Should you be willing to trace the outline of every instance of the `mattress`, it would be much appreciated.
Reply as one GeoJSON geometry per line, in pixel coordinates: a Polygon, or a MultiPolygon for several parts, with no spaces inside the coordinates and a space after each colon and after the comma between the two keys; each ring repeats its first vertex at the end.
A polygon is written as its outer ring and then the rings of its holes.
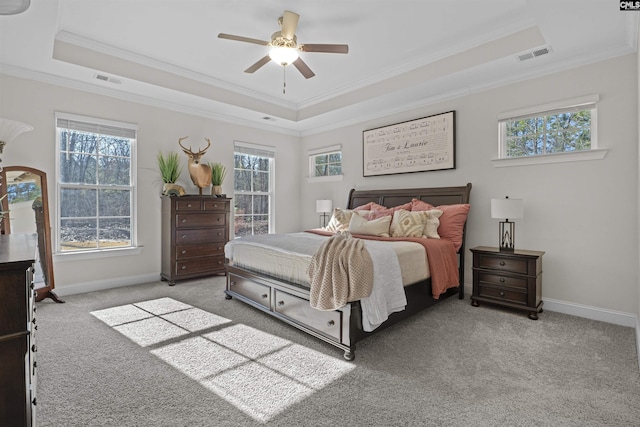
{"type": "MultiPolygon", "coordinates": [[[[237,267],[246,269],[308,288],[309,284],[307,269],[315,252],[328,237],[311,233],[300,232],[281,235],[270,235],[264,236],[255,241],[246,241],[242,238],[229,242],[225,248],[225,253],[231,264],[237,267]],[[278,241],[269,242],[269,236],[278,241]]],[[[430,273],[425,249],[420,243],[400,241],[390,241],[384,243],[389,245],[397,255],[400,266],[403,286],[407,286],[426,279],[430,277],[430,273]]]]}

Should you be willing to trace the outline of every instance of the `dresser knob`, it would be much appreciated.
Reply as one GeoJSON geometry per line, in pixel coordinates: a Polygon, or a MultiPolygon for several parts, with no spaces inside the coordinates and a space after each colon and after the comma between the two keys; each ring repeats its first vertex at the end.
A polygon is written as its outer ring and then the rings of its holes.
{"type": "Polygon", "coordinates": [[[500,296],[504,297],[505,296],[505,292],[504,291],[500,291],[499,294],[500,296]]]}
{"type": "Polygon", "coordinates": [[[187,238],[187,235],[182,235],[181,238],[183,239],[187,238]]]}
{"type": "Polygon", "coordinates": [[[327,326],[334,326],[335,324],[336,323],[332,320],[331,320],[327,322],[327,326]]]}
{"type": "Polygon", "coordinates": [[[182,254],[186,254],[187,251],[186,250],[182,250],[181,252],[182,254]]]}
{"type": "Polygon", "coordinates": [[[231,281],[230,284],[232,286],[236,284],[236,282],[235,281],[231,281]]]}
{"type": "Polygon", "coordinates": [[[186,206],[190,208],[191,207],[192,207],[191,203],[190,203],[186,206]]]}
{"type": "Polygon", "coordinates": [[[500,282],[503,283],[505,282],[505,278],[500,278],[500,282]]]}
{"type": "Polygon", "coordinates": [[[218,261],[217,264],[220,265],[222,264],[222,261],[218,261]]]}
{"type": "Polygon", "coordinates": [[[182,266],[181,268],[182,270],[186,270],[187,267],[186,266],[182,266]]]}
{"type": "Polygon", "coordinates": [[[185,223],[188,221],[185,219],[184,219],[180,222],[185,223]]]}
{"type": "Polygon", "coordinates": [[[504,261],[500,261],[499,265],[502,266],[506,265],[505,264],[505,262],[504,261]]]}
{"type": "Polygon", "coordinates": [[[37,352],[37,348],[35,344],[33,344],[31,348],[32,352],[37,352]]]}
{"type": "Polygon", "coordinates": [[[278,306],[283,306],[285,304],[284,301],[279,301],[278,304],[278,306]]]}

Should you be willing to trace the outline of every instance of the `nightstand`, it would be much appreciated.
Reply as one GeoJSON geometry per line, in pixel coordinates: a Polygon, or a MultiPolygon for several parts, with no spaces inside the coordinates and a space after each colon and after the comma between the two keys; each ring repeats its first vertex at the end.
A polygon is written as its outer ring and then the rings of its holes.
{"type": "Polygon", "coordinates": [[[530,312],[528,317],[533,320],[538,320],[538,313],[542,312],[543,301],[541,299],[542,271],[542,257],[545,252],[524,250],[502,251],[495,247],[478,246],[469,250],[473,253],[473,292],[471,297],[472,305],[477,307],[481,301],[530,312]]]}

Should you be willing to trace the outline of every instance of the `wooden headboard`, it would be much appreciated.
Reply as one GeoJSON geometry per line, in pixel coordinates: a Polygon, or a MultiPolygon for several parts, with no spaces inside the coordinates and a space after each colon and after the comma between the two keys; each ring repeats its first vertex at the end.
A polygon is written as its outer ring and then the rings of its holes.
{"type": "Polygon", "coordinates": [[[470,195],[472,184],[468,183],[466,186],[401,189],[381,190],[359,190],[351,189],[348,197],[347,209],[352,209],[370,202],[374,202],[387,207],[392,207],[404,204],[415,198],[435,206],[441,205],[469,203],[470,195]]]}
{"type": "MultiPolygon", "coordinates": [[[[402,189],[380,190],[350,190],[347,205],[347,209],[352,209],[370,202],[374,202],[387,207],[392,207],[404,204],[415,198],[430,204],[434,206],[456,204],[465,204],[469,203],[472,184],[468,183],[464,186],[402,189]]],[[[458,252],[459,275],[460,281],[460,298],[464,298],[464,266],[466,231],[466,224],[464,225],[462,244],[458,252]]]]}

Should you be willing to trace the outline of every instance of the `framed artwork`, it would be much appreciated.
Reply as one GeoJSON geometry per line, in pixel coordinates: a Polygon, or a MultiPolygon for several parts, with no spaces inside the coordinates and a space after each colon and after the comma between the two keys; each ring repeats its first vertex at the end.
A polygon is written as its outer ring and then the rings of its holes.
{"type": "Polygon", "coordinates": [[[416,172],[455,169],[455,111],[443,113],[396,124],[363,131],[363,177],[416,172]]]}

